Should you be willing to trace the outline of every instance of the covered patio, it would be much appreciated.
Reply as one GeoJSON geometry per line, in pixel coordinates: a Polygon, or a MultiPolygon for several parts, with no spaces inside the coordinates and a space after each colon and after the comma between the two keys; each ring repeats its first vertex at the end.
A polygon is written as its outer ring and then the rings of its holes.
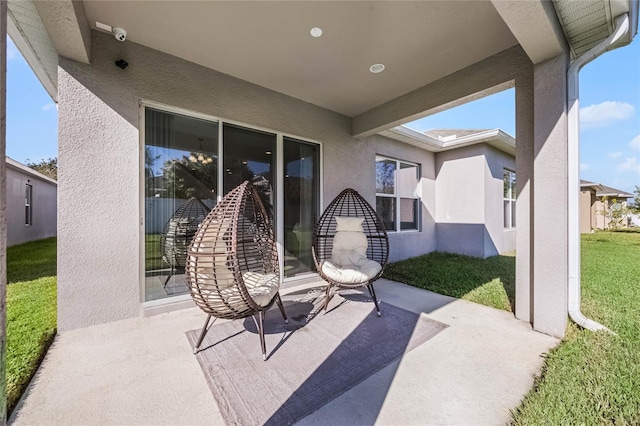
{"type": "MultiPolygon", "coordinates": [[[[487,244],[493,231],[474,219],[452,220],[449,210],[438,207],[443,193],[458,195],[452,187],[437,188],[437,155],[425,146],[390,136],[389,129],[508,88],[515,88],[515,164],[516,270],[515,315],[381,279],[376,289],[382,301],[446,324],[445,329],[302,420],[304,424],[343,423],[503,423],[531,386],[546,353],[564,336],[569,314],[582,325],[595,328],[580,312],[579,181],[577,126],[577,75],[569,65],[587,62],[603,52],[631,42],[637,30],[637,0],[426,2],[192,2],[9,1],[0,4],[9,33],[59,107],[58,292],[58,336],[11,420],[16,423],[224,424],[184,333],[201,327],[203,313],[195,309],[179,274],[166,275],[166,263],[158,252],[159,230],[180,203],[193,195],[210,208],[246,176],[260,179],[273,214],[285,300],[321,284],[311,262],[310,238],[315,220],[340,190],[351,186],[388,218],[391,262],[438,250],[436,224],[478,225],[487,244]],[[412,172],[407,193],[378,194],[377,167],[381,161],[412,172]],[[183,186],[176,165],[185,168],[197,184],[183,186]]],[[[502,199],[485,213],[502,216],[502,199]]],[[[503,182],[488,175],[482,177],[501,187],[503,182]]],[[[0,154],[0,177],[4,171],[4,156],[0,154]]]]}
{"type": "MultiPolygon", "coordinates": [[[[527,323],[517,320],[508,312],[448,297],[387,280],[379,280],[377,293],[382,301],[419,313],[448,325],[442,332],[303,419],[298,424],[452,424],[505,423],[526,392],[530,389],[543,361],[542,355],[558,343],[558,339],[533,331],[527,323]]],[[[185,331],[201,328],[203,313],[196,309],[187,309],[149,317],[134,318],[63,333],[57,337],[32,383],[9,421],[15,424],[225,424],[185,335],[185,331]]],[[[311,289],[323,283],[311,283],[282,292],[285,302],[297,294],[311,289]]],[[[286,343],[278,350],[297,351],[286,343]]],[[[259,356],[257,336],[251,336],[256,339],[254,356],[259,356]]],[[[315,321],[324,320],[321,314],[315,321]]]]}

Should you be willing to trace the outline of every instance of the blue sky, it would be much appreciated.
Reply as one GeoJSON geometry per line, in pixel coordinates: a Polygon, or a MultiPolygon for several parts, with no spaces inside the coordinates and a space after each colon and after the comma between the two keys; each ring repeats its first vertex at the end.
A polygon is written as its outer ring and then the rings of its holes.
{"type": "MultiPolygon", "coordinates": [[[[583,68],[580,75],[581,136],[581,178],[632,192],[635,185],[640,185],[640,43],[638,35],[631,45],[609,52],[583,68]]],[[[57,111],[55,105],[13,43],[8,39],[7,58],[7,155],[20,162],[25,162],[29,159],[35,162],[57,156],[57,111]]],[[[420,131],[436,128],[475,128],[479,129],[500,128],[514,136],[515,130],[514,89],[511,89],[414,122],[408,126],[420,131]]]]}
{"type": "MultiPolygon", "coordinates": [[[[583,68],[580,74],[580,132],[581,178],[603,184],[632,193],[635,186],[640,184],[640,35],[630,45],[606,53],[583,68]]],[[[419,132],[437,128],[468,128],[485,129],[500,128],[515,137],[515,91],[511,89],[407,124],[419,132]]]]}
{"type": "Polygon", "coordinates": [[[28,158],[34,162],[44,159],[57,157],[57,111],[56,106],[33,72],[11,40],[7,37],[7,117],[6,152],[8,156],[24,164],[28,158]]]}

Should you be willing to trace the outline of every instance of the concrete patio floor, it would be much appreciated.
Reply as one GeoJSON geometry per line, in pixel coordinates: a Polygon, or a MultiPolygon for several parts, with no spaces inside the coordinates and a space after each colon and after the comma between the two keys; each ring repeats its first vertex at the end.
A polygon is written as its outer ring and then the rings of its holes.
{"type": "MultiPolygon", "coordinates": [[[[543,361],[541,355],[557,344],[558,339],[532,331],[529,324],[515,319],[511,313],[381,279],[375,286],[381,300],[417,313],[424,312],[431,318],[449,325],[445,330],[299,422],[304,425],[329,424],[382,424],[395,425],[428,424],[504,424],[525,393],[530,389],[543,361]]],[[[135,318],[62,333],[57,336],[31,385],[9,420],[14,424],[83,424],[190,424],[225,424],[185,335],[186,331],[201,328],[205,316],[197,307],[150,317],[135,318]]],[[[296,291],[322,284],[318,283],[282,290],[283,298],[296,291]]]]}

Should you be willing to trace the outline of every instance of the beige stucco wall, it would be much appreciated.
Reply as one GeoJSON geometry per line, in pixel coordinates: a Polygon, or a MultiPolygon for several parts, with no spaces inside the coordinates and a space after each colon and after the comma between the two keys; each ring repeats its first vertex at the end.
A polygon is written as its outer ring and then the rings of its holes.
{"type": "Polygon", "coordinates": [[[58,324],[61,331],[139,315],[141,307],[141,236],[144,231],[140,202],[141,196],[139,164],[142,150],[138,129],[141,99],[273,130],[323,143],[323,201],[326,206],[344,187],[354,187],[371,203],[375,206],[375,155],[380,154],[419,163],[422,171],[422,231],[390,235],[391,259],[395,260],[435,250],[435,212],[434,156],[426,151],[376,135],[361,140],[351,137],[351,123],[349,118],[229,76],[130,42],[120,43],[108,35],[92,32],[92,65],[61,59],[59,71],[59,161],[58,324]],[[122,71],[113,62],[121,58],[129,61],[129,67],[122,71]]]}
{"type": "Polygon", "coordinates": [[[10,246],[30,241],[56,236],[57,204],[57,185],[52,182],[42,179],[34,175],[8,165],[6,174],[7,226],[7,244],[10,246]],[[32,185],[32,223],[29,227],[25,225],[25,193],[27,184],[32,185]]]}
{"type": "Polygon", "coordinates": [[[515,230],[505,230],[503,226],[503,168],[515,170],[515,158],[485,144],[481,144],[437,153],[436,158],[436,222],[438,251],[464,254],[483,258],[515,250],[515,230]]]}
{"type": "Polygon", "coordinates": [[[594,219],[594,208],[592,207],[595,200],[593,191],[588,189],[584,190],[581,190],[580,199],[580,233],[590,233],[595,226],[595,222],[591,221],[594,219]]]}

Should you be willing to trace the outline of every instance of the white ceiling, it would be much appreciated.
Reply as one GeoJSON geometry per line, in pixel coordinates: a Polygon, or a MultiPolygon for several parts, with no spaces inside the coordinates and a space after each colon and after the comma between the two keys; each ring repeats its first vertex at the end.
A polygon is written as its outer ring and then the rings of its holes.
{"type": "Polygon", "coordinates": [[[271,89],[353,117],[518,43],[489,1],[473,1],[370,2],[366,1],[332,2],[246,2],[134,1],[128,2],[84,1],[86,13],[92,28],[96,21],[126,29],[127,39],[271,89]],[[370,74],[369,66],[382,62],[387,68],[382,74],[370,74]],[[321,38],[310,37],[309,30],[317,26],[325,32],[321,38]]]}

